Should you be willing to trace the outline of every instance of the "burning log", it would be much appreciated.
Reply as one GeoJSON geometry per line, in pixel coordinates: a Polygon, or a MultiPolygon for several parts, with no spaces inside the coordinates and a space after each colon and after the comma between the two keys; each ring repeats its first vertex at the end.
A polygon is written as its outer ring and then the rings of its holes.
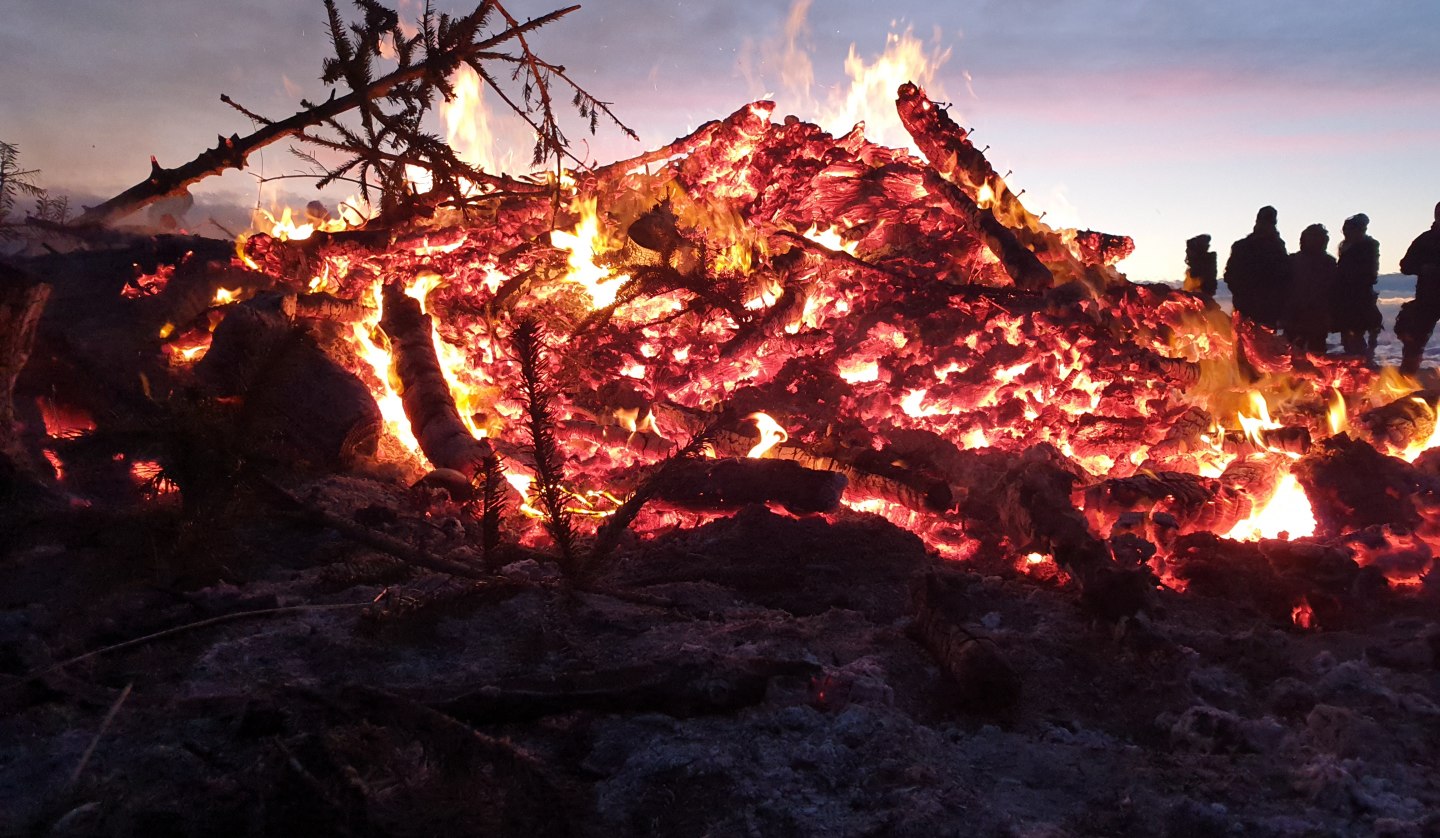
{"type": "Polygon", "coordinates": [[[925,188],[930,192],[942,196],[963,225],[976,230],[994,255],[998,258],[1017,287],[1026,290],[1039,290],[1051,287],[1054,282],[1054,276],[1035,254],[1020,241],[1012,230],[1000,223],[990,211],[981,208],[959,188],[933,171],[927,170],[924,177],[925,188]]]}
{"type": "Polygon", "coordinates": [[[378,408],[366,385],[323,352],[304,330],[296,329],[281,313],[277,299],[264,297],[227,307],[225,319],[216,328],[209,352],[197,364],[196,375],[223,397],[242,396],[241,424],[247,436],[262,446],[294,459],[327,466],[345,465],[375,452],[383,422],[378,408]]]}
{"type": "Polygon", "coordinates": [[[432,318],[423,312],[419,301],[405,294],[397,283],[385,285],[383,292],[383,313],[380,325],[390,340],[396,373],[401,383],[401,395],[404,411],[422,451],[435,467],[452,469],[466,475],[474,475],[493,452],[488,444],[474,437],[462,420],[436,354],[434,343],[432,318]]]}
{"type": "MultiPolygon", "coordinates": [[[[1030,251],[1062,283],[1093,276],[1100,281],[1096,285],[1116,284],[1124,279],[1107,264],[1114,252],[1126,249],[1115,242],[1096,247],[1097,261],[1087,264],[1081,261],[1056,232],[1027,210],[968,137],[968,133],[951,119],[948,113],[929,99],[923,90],[911,82],[900,86],[897,97],[897,108],[902,122],[936,171],[947,181],[962,189],[972,204],[979,204],[992,223],[1006,229],[1019,246],[1030,251]]],[[[1005,257],[996,249],[996,256],[1005,257]]]]}
{"type": "Polygon", "coordinates": [[[937,573],[928,573],[917,578],[912,586],[912,610],[914,620],[909,629],[911,636],[927,649],[943,671],[957,685],[960,704],[967,709],[986,714],[1002,713],[1013,708],[1019,700],[1022,687],[1021,678],[998,651],[994,642],[970,632],[963,624],[970,612],[968,599],[953,576],[937,573]]]}
{"type": "Polygon", "coordinates": [[[0,264],[0,456],[18,458],[19,448],[12,436],[16,419],[13,397],[16,383],[32,349],[40,317],[52,291],[49,285],[35,281],[18,270],[0,264]]]}
{"type": "Polygon", "coordinates": [[[677,463],[656,492],[656,500],[695,510],[714,510],[731,509],[753,503],[777,503],[794,514],[830,512],[838,508],[848,481],[842,474],[806,468],[789,460],[769,459],[728,458],[716,460],[690,460],[677,463]]]}
{"type": "Polygon", "coordinates": [[[1378,448],[1393,451],[1402,451],[1417,443],[1423,443],[1433,435],[1436,424],[1436,414],[1433,405],[1440,401],[1440,391],[1430,390],[1420,390],[1406,395],[1380,407],[1364,412],[1357,418],[1356,423],[1370,443],[1378,448]]]}

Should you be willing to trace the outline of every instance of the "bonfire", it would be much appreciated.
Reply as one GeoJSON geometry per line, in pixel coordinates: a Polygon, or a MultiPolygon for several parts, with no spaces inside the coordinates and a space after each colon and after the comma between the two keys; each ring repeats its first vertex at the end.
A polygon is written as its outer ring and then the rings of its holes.
{"type": "MultiPolygon", "coordinates": [[[[83,368],[48,357],[28,374],[49,377],[19,394],[28,432],[8,442],[14,464],[44,458],[15,474],[17,491],[69,509],[103,503],[120,481],[139,503],[174,507],[190,525],[229,513],[242,486],[293,516],[433,573],[482,586],[523,586],[543,577],[566,594],[607,592],[657,546],[758,514],[840,528],[883,518],[953,570],[998,574],[1077,601],[1079,615],[1143,635],[1166,597],[1247,595],[1265,618],[1301,631],[1341,627],[1361,613],[1425,596],[1440,535],[1438,394],[1355,359],[1297,355],[1267,330],[1228,315],[1211,300],[1164,285],[1130,283],[1116,265],[1134,248],[1125,235],[1052,228],[1030,211],[945,108],[913,82],[891,91],[913,149],[870,142],[863,123],[838,136],[758,100],[659,148],[605,166],[573,166],[551,110],[552,89],[569,80],[524,47],[525,24],[487,2],[473,20],[445,21],[406,42],[391,18],[370,19],[349,37],[330,4],[337,54],[326,81],[350,81],[352,91],[219,145],[177,170],[159,167],[136,188],[81,217],[79,234],[166,196],[286,135],[353,156],[325,179],[357,172],[381,185],[338,208],[285,209],[223,246],[159,237],[112,295],[134,329],[146,409],[93,387],[83,368]],[[492,173],[380,108],[385,97],[411,104],[436,91],[468,104],[499,44],[519,40],[515,65],[531,75],[523,105],[552,169],[519,176],[492,173]],[[335,488],[338,473],[360,473],[408,493],[408,514],[335,488]],[[376,80],[357,69],[382,49],[398,50],[400,69],[376,80]],[[501,35],[482,34],[486,9],[504,14],[501,35]],[[335,121],[358,107],[364,131],[335,121]]],[[[915,588],[912,633],[978,714],[1013,712],[1022,678],[954,603],[955,587],[942,573],[915,588]]],[[[5,418],[47,294],[31,283],[7,310],[5,418]]],[[[672,670],[645,707],[693,700],[687,670],[672,670]]],[[[576,87],[573,101],[592,125],[609,107],[576,87]]],[[[820,704],[835,672],[809,673],[820,704]]]]}

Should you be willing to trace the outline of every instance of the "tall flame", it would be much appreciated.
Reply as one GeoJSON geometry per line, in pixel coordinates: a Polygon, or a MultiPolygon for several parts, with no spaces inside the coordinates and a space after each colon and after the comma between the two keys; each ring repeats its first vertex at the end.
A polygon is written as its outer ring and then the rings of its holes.
{"type": "Polygon", "coordinates": [[[501,164],[497,152],[495,139],[490,123],[492,115],[485,101],[483,84],[478,74],[469,65],[461,64],[451,78],[454,94],[450,101],[442,103],[439,110],[448,143],[462,161],[485,172],[499,172],[501,164]]]}

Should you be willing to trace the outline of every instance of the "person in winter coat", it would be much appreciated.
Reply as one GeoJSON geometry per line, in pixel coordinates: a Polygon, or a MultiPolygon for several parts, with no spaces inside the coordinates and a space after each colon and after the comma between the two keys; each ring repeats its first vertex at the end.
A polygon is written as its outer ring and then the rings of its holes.
{"type": "Polygon", "coordinates": [[[1417,277],[1415,298],[1402,306],[1396,318],[1395,332],[1402,344],[1402,357],[1401,372],[1411,376],[1418,372],[1425,347],[1440,316],[1440,203],[1436,204],[1432,227],[1415,239],[1400,262],[1400,272],[1417,277]]]}
{"type": "Polygon", "coordinates": [[[1273,207],[1267,206],[1258,211],[1254,228],[1251,234],[1233,244],[1223,278],[1231,292],[1235,311],[1242,316],[1272,328],[1278,327],[1289,296],[1290,278],[1286,246],[1277,229],[1278,214],[1273,207]]]}
{"type": "Polygon", "coordinates": [[[1343,238],[1339,245],[1338,276],[1332,300],[1332,330],[1340,332],[1343,351],[1348,354],[1365,354],[1369,348],[1365,337],[1380,318],[1375,289],[1379,268],[1379,244],[1367,234],[1369,218],[1361,213],[1346,219],[1342,228],[1343,238]]]}
{"type": "Polygon", "coordinates": [[[1213,298],[1217,289],[1217,256],[1210,248],[1211,236],[1203,234],[1190,238],[1186,243],[1186,270],[1183,288],[1187,291],[1200,294],[1208,299],[1213,298]]]}
{"type": "Polygon", "coordinates": [[[1296,350],[1318,355],[1324,354],[1331,321],[1331,298],[1336,285],[1338,272],[1336,259],[1325,252],[1329,242],[1328,232],[1322,224],[1312,224],[1302,232],[1299,251],[1289,256],[1291,281],[1289,295],[1282,317],[1283,331],[1296,350]]]}

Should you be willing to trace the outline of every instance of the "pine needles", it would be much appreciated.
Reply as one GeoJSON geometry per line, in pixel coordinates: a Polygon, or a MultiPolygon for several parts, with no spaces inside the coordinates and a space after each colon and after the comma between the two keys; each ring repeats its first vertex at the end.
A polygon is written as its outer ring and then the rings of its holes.
{"type": "Polygon", "coordinates": [[[530,434],[535,473],[535,493],[545,517],[545,525],[557,548],[562,569],[569,578],[576,579],[583,575],[582,559],[576,549],[574,528],[569,509],[572,497],[564,485],[563,459],[555,435],[554,393],[546,382],[543,337],[538,323],[528,318],[517,323],[512,334],[512,341],[520,362],[522,393],[526,410],[526,427],[530,434]]]}

